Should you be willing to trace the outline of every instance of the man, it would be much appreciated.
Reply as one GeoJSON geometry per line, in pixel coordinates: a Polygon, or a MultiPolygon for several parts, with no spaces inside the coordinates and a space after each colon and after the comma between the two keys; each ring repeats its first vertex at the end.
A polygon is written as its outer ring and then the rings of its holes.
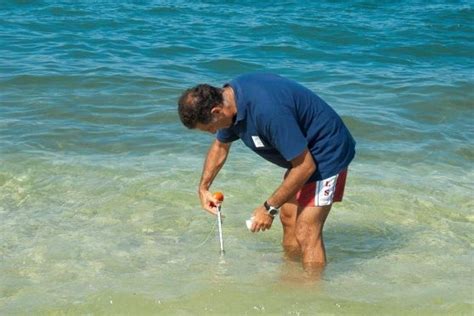
{"type": "Polygon", "coordinates": [[[232,142],[239,138],[253,151],[270,162],[287,169],[284,180],[269,198],[254,210],[251,231],[256,232],[270,229],[275,216],[281,207],[280,217],[283,227],[283,247],[289,253],[301,252],[304,267],[325,266],[326,258],[322,232],[324,223],[330,211],[333,202],[342,200],[347,168],[355,154],[355,142],[345,125],[335,111],[314,93],[295,82],[273,74],[245,74],[236,78],[221,88],[203,84],[187,90],[183,93],[179,101],[178,109],[181,120],[186,127],[212,133],[217,135],[206,157],[198,192],[203,208],[212,214],[216,214],[215,200],[209,190],[214,179],[225,162],[232,142]]]}

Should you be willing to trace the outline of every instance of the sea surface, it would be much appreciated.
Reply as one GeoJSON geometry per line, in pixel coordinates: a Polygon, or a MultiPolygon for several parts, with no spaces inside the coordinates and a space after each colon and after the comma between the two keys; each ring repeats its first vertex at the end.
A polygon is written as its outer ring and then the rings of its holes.
{"type": "Polygon", "coordinates": [[[79,1],[5,1],[0,1],[0,314],[5,315],[361,315],[472,315],[474,311],[474,212],[474,14],[472,1],[79,1]],[[233,146],[228,160],[211,189],[225,192],[223,229],[226,254],[221,258],[214,218],[201,210],[196,192],[204,157],[214,136],[184,129],[177,115],[176,102],[182,90],[199,83],[220,85],[244,72],[274,72],[297,81],[315,91],[339,113],[357,141],[357,155],[350,168],[344,201],[333,207],[324,231],[329,265],[317,280],[305,273],[299,263],[286,259],[281,248],[282,225],[276,222],[269,232],[250,234],[244,221],[277,188],[285,171],[262,160],[237,141],[233,146]]]}

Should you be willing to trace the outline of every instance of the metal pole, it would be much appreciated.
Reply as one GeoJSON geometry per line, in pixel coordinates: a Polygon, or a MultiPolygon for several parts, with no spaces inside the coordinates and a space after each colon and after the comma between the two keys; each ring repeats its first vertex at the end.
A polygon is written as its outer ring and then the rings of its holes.
{"type": "Polygon", "coordinates": [[[224,250],[223,235],[222,228],[221,209],[221,205],[218,205],[217,208],[217,215],[218,227],[220,246],[220,252],[222,256],[225,252],[224,250]]]}

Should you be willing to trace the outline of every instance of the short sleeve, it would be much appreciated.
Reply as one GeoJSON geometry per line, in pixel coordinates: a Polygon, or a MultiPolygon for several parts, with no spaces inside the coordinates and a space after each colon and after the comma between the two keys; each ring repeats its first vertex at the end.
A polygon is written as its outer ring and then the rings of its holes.
{"type": "Polygon", "coordinates": [[[273,116],[264,118],[264,133],[271,144],[283,157],[285,160],[290,161],[300,155],[308,147],[308,143],[293,115],[280,113],[280,114],[273,116]]]}
{"type": "Polygon", "coordinates": [[[219,141],[223,143],[227,143],[232,142],[240,138],[229,128],[225,128],[223,129],[219,129],[217,133],[216,137],[219,141]]]}

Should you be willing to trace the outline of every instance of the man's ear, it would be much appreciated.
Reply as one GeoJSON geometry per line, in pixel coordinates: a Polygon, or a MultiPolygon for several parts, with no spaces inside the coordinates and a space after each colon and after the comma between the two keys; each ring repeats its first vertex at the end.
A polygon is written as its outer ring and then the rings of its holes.
{"type": "Polygon", "coordinates": [[[222,113],[223,108],[222,108],[218,106],[214,107],[211,110],[211,114],[215,114],[218,115],[222,113]]]}

